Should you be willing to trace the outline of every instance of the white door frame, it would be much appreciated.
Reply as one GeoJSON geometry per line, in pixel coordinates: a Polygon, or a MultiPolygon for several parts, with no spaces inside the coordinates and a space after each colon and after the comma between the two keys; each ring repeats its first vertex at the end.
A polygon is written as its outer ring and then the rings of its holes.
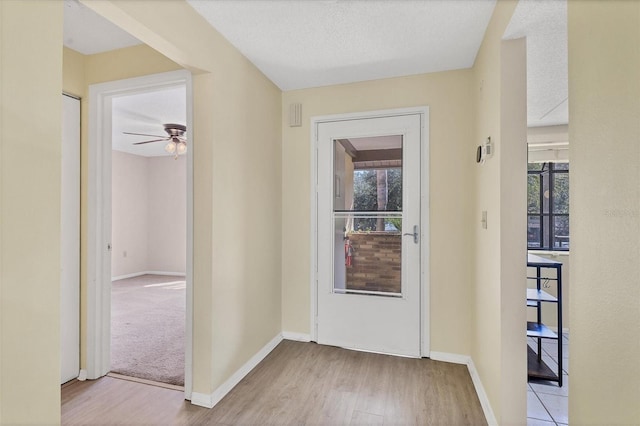
{"type": "Polygon", "coordinates": [[[80,365],[80,177],[80,151],[81,145],[80,138],[81,98],[63,92],[62,98],[63,112],[62,137],[61,220],[61,297],[60,301],[61,317],[61,384],[78,376],[80,365]]]}
{"type": "Polygon", "coordinates": [[[310,277],[311,301],[310,336],[312,341],[317,341],[317,317],[318,307],[317,303],[318,281],[317,277],[318,265],[317,257],[318,253],[318,240],[317,217],[318,195],[317,185],[318,179],[318,167],[317,163],[318,151],[318,127],[321,123],[341,121],[412,115],[421,115],[421,133],[420,137],[421,151],[421,168],[420,172],[421,180],[421,196],[420,207],[421,211],[420,242],[421,259],[420,282],[420,317],[421,357],[428,357],[430,348],[429,275],[430,238],[429,213],[429,106],[352,113],[311,117],[311,131],[312,151],[310,156],[311,168],[311,228],[310,232],[311,248],[311,268],[310,277]]]}
{"type": "MultiPolygon", "coordinates": [[[[110,253],[111,235],[106,235],[111,226],[105,226],[105,220],[110,217],[103,214],[105,208],[109,208],[104,173],[111,168],[111,102],[113,97],[146,92],[164,87],[182,85],[186,86],[187,128],[193,130],[192,111],[193,100],[191,72],[184,70],[175,71],[91,85],[89,89],[88,191],[87,266],[87,378],[96,379],[108,373],[110,368],[110,294],[111,288],[110,253]]],[[[187,154],[187,223],[185,357],[185,399],[190,399],[192,387],[193,309],[192,279],[193,275],[193,149],[188,149],[187,154]]]]}

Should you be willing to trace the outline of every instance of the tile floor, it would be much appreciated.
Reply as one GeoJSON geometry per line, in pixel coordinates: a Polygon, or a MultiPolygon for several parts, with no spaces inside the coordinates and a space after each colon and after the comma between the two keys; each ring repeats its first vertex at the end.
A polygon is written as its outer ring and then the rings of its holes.
{"type": "MultiPolygon", "coordinates": [[[[537,380],[533,380],[529,381],[527,391],[527,425],[532,426],[555,425],[566,425],[569,423],[568,418],[568,397],[569,375],[568,377],[569,338],[568,333],[563,333],[563,387],[558,387],[556,382],[552,382],[537,380]]],[[[557,341],[543,339],[543,360],[552,370],[557,371],[557,341]]],[[[528,338],[528,344],[537,352],[537,344],[536,339],[528,338]]]]}

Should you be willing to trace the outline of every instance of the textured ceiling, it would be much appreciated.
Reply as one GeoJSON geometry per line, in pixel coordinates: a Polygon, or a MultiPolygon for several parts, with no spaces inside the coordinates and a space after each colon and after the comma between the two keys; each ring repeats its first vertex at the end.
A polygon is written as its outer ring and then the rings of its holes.
{"type": "Polygon", "coordinates": [[[472,67],[494,7],[495,0],[364,1],[348,0],[319,1],[255,0],[241,1],[227,0],[188,0],[192,7],[246,56],[268,77],[283,90],[313,87],[472,67]]]}
{"type": "MultiPolygon", "coordinates": [[[[190,4],[283,90],[343,83],[389,77],[471,67],[495,4],[495,0],[421,0],[369,1],[346,0],[285,1],[188,0],[190,4]]],[[[544,126],[568,123],[568,92],[566,0],[520,0],[504,38],[527,37],[528,126],[544,126]]],[[[136,39],[74,0],[65,0],[64,45],[86,55],[139,44],[136,39]]],[[[135,129],[130,114],[128,130],[145,133],[163,134],[161,124],[170,120],[159,116],[155,117],[156,131],[135,129]]],[[[151,118],[152,112],[145,112],[151,118]]]]}
{"type": "Polygon", "coordinates": [[[526,37],[527,49],[527,89],[528,127],[568,124],[568,63],[567,40],[567,5],[565,0],[521,0],[504,35],[506,39],[526,37]]]}

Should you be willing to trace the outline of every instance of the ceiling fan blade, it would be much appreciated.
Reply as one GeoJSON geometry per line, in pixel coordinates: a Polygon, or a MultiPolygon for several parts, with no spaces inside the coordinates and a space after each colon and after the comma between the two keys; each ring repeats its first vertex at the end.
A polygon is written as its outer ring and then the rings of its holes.
{"type": "Polygon", "coordinates": [[[145,141],[141,142],[133,143],[133,145],[137,145],[150,143],[154,142],[165,141],[169,140],[166,138],[162,138],[164,139],[160,139],[145,141]]]}
{"type": "Polygon", "coordinates": [[[165,138],[165,136],[157,135],[147,134],[137,133],[127,132],[123,132],[123,134],[133,135],[146,136],[154,137],[165,138]]]}

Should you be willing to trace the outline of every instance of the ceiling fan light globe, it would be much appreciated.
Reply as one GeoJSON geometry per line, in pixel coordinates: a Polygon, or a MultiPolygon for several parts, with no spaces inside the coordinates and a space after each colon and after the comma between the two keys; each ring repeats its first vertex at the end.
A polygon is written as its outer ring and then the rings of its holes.
{"type": "Polygon", "coordinates": [[[164,149],[167,153],[172,154],[176,152],[176,143],[172,141],[168,142],[164,149]]]}
{"type": "Polygon", "coordinates": [[[181,142],[177,144],[177,153],[180,155],[185,154],[187,151],[187,146],[185,142],[181,142]]]}

